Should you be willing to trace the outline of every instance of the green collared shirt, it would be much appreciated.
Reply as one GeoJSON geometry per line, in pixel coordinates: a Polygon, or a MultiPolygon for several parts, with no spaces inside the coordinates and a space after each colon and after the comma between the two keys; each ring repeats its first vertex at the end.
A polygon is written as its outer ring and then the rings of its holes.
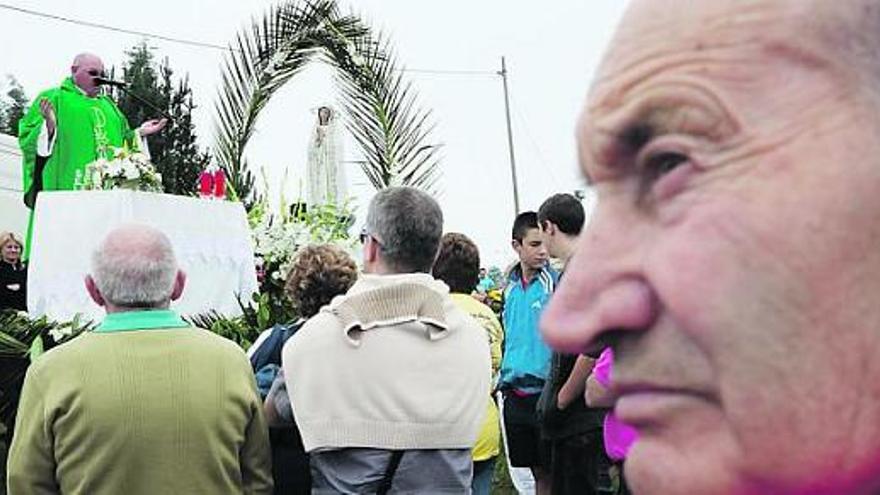
{"type": "Polygon", "coordinates": [[[162,329],[190,327],[177,313],[171,310],[140,310],[134,311],[119,312],[107,314],[103,322],[94,331],[104,333],[151,329],[162,329]]]}

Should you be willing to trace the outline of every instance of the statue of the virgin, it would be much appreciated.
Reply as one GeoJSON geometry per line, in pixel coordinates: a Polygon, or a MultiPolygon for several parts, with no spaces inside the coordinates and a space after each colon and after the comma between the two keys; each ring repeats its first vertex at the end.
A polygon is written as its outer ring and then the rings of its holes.
{"type": "Polygon", "coordinates": [[[335,204],[339,205],[347,199],[347,189],[345,171],[342,163],[343,153],[342,139],[338,123],[338,113],[329,106],[320,106],[317,111],[317,121],[309,144],[308,153],[307,172],[308,180],[307,201],[309,205],[335,204]]]}

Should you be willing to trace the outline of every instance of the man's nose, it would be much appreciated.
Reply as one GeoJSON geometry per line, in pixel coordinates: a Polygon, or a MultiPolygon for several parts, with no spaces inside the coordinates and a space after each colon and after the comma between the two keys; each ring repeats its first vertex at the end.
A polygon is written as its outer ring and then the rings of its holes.
{"type": "Polygon", "coordinates": [[[596,222],[585,231],[558,287],[544,313],[541,323],[544,339],[553,347],[565,352],[590,354],[607,345],[607,337],[614,332],[630,330],[643,330],[652,326],[658,314],[657,297],[641,270],[640,236],[637,228],[629,222],[620,222],[610,218],[597,217],[596,222]]]}

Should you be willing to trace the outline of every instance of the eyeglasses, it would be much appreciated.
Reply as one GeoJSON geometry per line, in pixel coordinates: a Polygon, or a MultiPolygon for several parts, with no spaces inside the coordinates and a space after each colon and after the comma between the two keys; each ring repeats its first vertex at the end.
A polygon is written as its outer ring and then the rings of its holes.
{"type": "Polygon", "coordinates": [[[361,244],[365,244],[367,239],[367,238],[371,238],[380,248],[384,247],[380,241],[373,235],[369,233],[365,227],[360,231],[359,237],[361,244]]]}

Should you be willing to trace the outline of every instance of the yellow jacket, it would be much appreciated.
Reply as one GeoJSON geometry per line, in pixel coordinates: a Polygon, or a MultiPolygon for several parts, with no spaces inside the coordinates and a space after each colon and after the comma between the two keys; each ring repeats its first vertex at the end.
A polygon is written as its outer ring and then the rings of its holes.
{"type": "MultiPolygon", "coordinates": [[[[454,302],[466,313],[476,320],[486,331],[489,339],[493,377],[493,382],[499,371],[502,355],[503,332],[499,321],[490,308],[468,294],[450,294],[454,302]]],[[[490,391],[487,391],[488,399],[487,412],[477,441],[473,448],[473,461],[481,461],[491,459],[499,454],[500,436],[500,427],[498,410],[490,391]]]]}

